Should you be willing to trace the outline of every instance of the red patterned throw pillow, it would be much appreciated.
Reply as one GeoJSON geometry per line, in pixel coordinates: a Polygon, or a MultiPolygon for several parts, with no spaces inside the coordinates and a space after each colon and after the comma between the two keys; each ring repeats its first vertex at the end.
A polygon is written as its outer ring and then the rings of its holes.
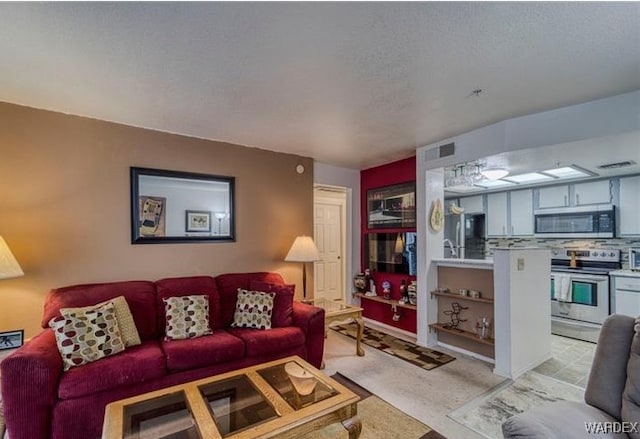
{"type": "Polygon", "coordinates": [[[205,335],[212,334],[209,321],[209,297],[206,295],[191,295],[186,296],[162,298],[165,304],[166,325],[165,330],[165,341],[181,339],[195,338],[205,335]]]}
{"type": "Polygon", "coordinates": [[[275,293],[269,293],[246,290],[239,288],[238,291],[236,306],[232,327],[240,327],[262,329],[271,329],[271,320],[274,302],[275,293]]]}
{"type": "Polygon", "coordinates": [[[53,329],[56,339],[57,346],[63,359],[64,370],[66,371],[73,367],[79,366],[120,352],[125,349],[116,320],[115,309],[113,303],[109,303],[97,308],[84,310],[51,319],[48,325],[53,329]]]}

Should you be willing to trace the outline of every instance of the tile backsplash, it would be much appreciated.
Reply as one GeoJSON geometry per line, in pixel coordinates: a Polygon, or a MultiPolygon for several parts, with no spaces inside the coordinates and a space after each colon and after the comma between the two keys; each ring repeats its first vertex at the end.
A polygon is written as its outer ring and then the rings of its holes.
{"type": "Polygon", "coordinates": [[[556,247],[595,248],[607,248],[618,249],[621,251],[622,269],[629,269],[628,252],[629,247],[640,247],[640,238],[619,238],[597,239],[586,239],[582,240],[570,239],[516,237],[514,238],[488,238],[486,241],[486,257],[493,257],[493,252],[496,247],[536,247],[551,248],[556,247]]]}

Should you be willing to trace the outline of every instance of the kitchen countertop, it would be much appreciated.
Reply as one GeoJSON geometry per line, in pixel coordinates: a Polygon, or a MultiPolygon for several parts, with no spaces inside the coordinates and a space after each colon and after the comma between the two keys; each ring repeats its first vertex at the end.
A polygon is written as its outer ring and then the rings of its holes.
{"type": "Polygon", "coordinates": [[[435,258],[431,260],[438,266],[466,268],[484,269],[493,270],[493,259],[468,259],[446,258],[435,258]]]}
{"type": "Polygon", "coordinates": [[[612,276],[631,277],[636,278],[640,278],[640,271],[622,270],[616,270],[608,272],[610,273],[608,274],[612,276]]]}

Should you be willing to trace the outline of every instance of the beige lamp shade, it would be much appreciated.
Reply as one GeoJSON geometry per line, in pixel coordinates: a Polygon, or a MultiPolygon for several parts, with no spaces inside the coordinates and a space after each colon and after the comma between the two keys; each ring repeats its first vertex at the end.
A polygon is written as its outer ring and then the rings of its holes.
{"type": "Polygon", "coordinates": [[[321,260],[319,252],[311,237],[302,235],[296,238],[285,258],[285,261],[294,262],[303,262],[303,296],[305,302],[306,300],[306,293],[307,289],[306,282],[306,262],[312,262],[321,260]]]}
{"type": "Polygon", "coordinates": [[[285,258],[285,261],[292,262],[312,262],[321,260],[319,252],[311,237],[302,235],[296,238],[285,258]]]}
{"type": "Polygon", "coordinates": [[[24,274],[20,266],[10,250],[4,239],[0,235],[0,279],[6,279],[23,276],[24,274]]]}

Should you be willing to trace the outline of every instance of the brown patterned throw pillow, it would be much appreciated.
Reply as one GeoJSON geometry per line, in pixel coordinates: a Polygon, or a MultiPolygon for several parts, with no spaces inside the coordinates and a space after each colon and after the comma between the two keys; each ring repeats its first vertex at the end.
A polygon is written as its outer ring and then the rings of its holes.
{"type": "Polygon", "coordinates": [[[166,318],[165,339],[167,341],[179,339],[195,338],[212,333],[209,322],[209,297],[206,295],[193,295],[189,296],[173,297],[164,298],[166,318]]]}
{"type": "Polygon", "coordinates": [[[236,306],[232,327],[244,327],[262,329],[271,329],[271,320],[275,293],[269,293],[246,290],[239,288],[238,291],[236,306]]]}
{"type": "Polygon", "coordinates": [[[65,316],[55,317],[49,323],[55,334],[57,346],[63,359],[64,370],[66,371],[73,367],[82,365],[123,351],[125,347],[121,338],[115,315],[115,309],[113,303],[108,303],[101,307],[70,313],[65,316]]]}
{"type": "Polygon", "coordinates": [[[92,306],[77,308],[61,308],[60,313],[65,317],[70,314],[76,313],[80,311],[85,311],[101,307],[110,302],[113,303],[116,318],[121,337],[124,343],[125,347],[129,347],[141,344],[141,340],[128,304],[124,296],[119,296],[115,298],[92,306]]]}

